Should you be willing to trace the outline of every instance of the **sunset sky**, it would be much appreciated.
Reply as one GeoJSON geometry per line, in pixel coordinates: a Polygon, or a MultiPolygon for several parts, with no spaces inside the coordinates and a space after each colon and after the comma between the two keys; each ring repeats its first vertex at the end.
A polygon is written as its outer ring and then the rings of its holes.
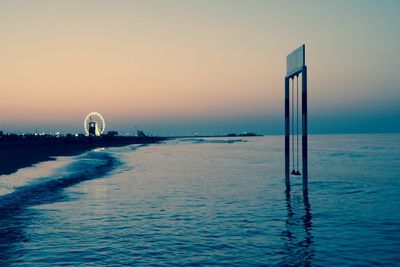
{"type": "Polygon", "coordinates": [[[135,126],[157,134],[220,133],[250,131],[261,133],[283,133],[283,98],[286,55],[302,44],[306,44],[306,60],[309,70],[309,115],[310,131],[315,133],[358,132],[383,132],[400,131],[400,15],[400,1],[255,1],[251,0],[145,1],[7,1],[1,0],[0,8],[0,129],[6,132],[61,131],[82,131],[82,122],[87,112],[97,111],[103,114],[107,122],[107,130],[133,131],[135,126]]]}

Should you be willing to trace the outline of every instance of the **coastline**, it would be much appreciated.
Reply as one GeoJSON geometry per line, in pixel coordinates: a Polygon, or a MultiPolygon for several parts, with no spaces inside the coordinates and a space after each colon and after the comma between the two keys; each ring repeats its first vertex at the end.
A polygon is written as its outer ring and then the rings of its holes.
{"type": "Polygon", "coordinates": [[[40,162],[52,160],[59,156],[71,156],[78,155],[95,148],[104,147],[119,147],[134,144],[144,144],[157,143],[166,140],[166,138],[158,137],[125,137],[119,136],[110,138],[106,137],[88,138],[66,138],[62,137],[56,138],[4,138],[0,138],[0,176],[11,174],[22,168],[29,167],[40,162]]]}

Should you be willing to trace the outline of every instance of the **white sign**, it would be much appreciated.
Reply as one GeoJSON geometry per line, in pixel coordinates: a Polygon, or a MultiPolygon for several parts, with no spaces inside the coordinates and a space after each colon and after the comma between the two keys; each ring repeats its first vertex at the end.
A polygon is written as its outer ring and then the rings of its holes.
{"type": "Polygon", "coordinates": [[[305,45],[303,45],[296,49],[287,56],[287,75],[289,75],[299,70],[304,66],[305,66],[305,45]]]}

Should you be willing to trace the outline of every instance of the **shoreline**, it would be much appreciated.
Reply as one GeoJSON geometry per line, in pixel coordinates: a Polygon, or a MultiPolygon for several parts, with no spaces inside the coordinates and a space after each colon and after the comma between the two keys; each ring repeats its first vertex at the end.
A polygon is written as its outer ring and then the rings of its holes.
{"type": "Polygon", "coordinates": [[[128,137],[116,136],[116,137],[76,138],[63,138],[65,137],[43,138],[38,137],[32,138],[0,138],[0,176],[14,173],[20,169],[28,167],[41,162],[53,160],[59,156],[73,156],[78,155],[95,148],[104,147],[119,147],[134,144],[146,144],[157,143],[168,139],[167,138],[159,137],[128,137]]]}

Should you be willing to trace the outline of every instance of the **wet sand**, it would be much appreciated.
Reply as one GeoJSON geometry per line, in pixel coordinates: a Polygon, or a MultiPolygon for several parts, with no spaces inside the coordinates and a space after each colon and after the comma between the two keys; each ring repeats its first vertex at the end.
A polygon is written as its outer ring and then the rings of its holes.
{"type": "Polygon", "coordinates": [[[43,161],[53,160],[58,156],[70,156],[77,155],[89,150],[101,147],[113,147],[124,146],[132,144],[141,144],[154,143],[165,140],[165,138],[157,137],[115,137],[111,138],[30,138],[14,138],[16,139],[4,138],[0,139],[0,175],[10,174],[15,172],[19,169],[33,165],[43,161]]]}

